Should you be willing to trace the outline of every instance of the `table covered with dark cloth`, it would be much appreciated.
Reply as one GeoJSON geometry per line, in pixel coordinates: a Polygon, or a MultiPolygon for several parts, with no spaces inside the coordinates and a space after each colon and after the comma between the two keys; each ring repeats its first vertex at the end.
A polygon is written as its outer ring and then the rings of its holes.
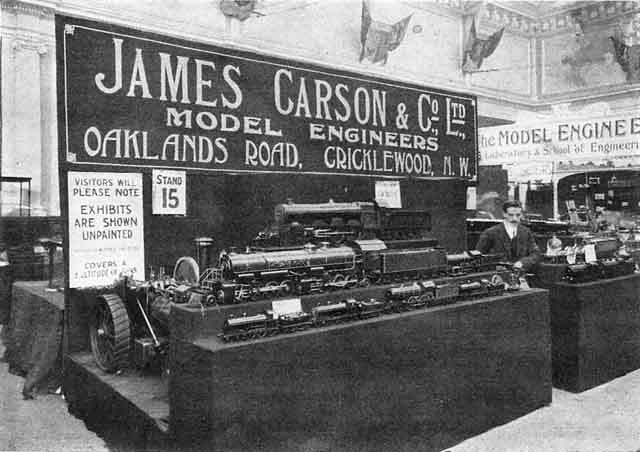
{"type": "Polygon", "coordinates": [[[534,287],[549,289],[558,282],[562,282],[567,271],[568,264],[564,263],[559,264],[553,263],[541,262],[536,266],[534,275],[529,278],[530,284],[534,287]]]}
{"type": "Polygon", "coordinates": [[[215,334],[192,341],[171,339],[171,378],[169,383],[170,433],[181,447],[189,446],[196,450],[222,450],[229,452],[255,450],[280,452],[309,450],[354,451],[438,451],[551,403],[551,355],[547,290],[533,289],[509,294],[326,326],[272,337],[225,343],[215,334]]]}
{"type": "Polygon", "coordinates": [[[37,389],[54,388],[60,385],[61,377],[61,350],[63,330],[64,297],[62,293],[46,291],[47,281],[20,281],[13,284],[12,290],[11,314],[8,324],[3,328],[2,337],[6,349],[4,358],[9,364],[11,372],[25,376],[23,391],[24,397],[32,397],[37,389]]]}
{"type": "Polygon", "coordinates": [[[627,276],[578,284],[559,282],[553,285],[550,290],[553,378],[555,386],[575,392],[580,392],[604,383],[640,367],[640,273],[627,276]]]}
{"type": "Polygon", "coordinates": [[[6,325],[8,322],[10,317],[11,295],[11,266],[0,261],[0,324],[6,325]]]}

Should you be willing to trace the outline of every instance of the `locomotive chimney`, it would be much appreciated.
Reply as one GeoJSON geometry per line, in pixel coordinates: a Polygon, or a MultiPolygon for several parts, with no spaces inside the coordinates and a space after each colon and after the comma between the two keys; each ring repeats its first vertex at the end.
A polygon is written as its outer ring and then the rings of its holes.
{"type": "Polygon", "coordinates": [[[198,264],[201,271],[209,267],[209,252],[210,248],[213,243],[213,239],[209,237],[199,237],[194,239],[194,243],[196,247],[196,260],[198,264]]]}

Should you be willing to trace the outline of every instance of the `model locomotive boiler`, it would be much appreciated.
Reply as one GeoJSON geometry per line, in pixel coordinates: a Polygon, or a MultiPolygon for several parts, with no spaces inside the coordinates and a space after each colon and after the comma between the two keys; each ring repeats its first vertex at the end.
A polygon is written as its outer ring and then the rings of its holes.
{"type": "Polygon", "coordinates": [[[446,274],[449,268],[445,251],[438,247],[389,249],[383,241],[376,239],[358,240],[339,246],[320,246],[308,245],[302,248],[283,251],[254,251],[225,253],[221,255],[219,268],[206,270],[200,284],[212,288],[218,303],[242,302],[257,298],[293,293],[299,295],[319,291],[364,286],[374,283],[391,282],[408,278],[425,278],[446,274]]]}

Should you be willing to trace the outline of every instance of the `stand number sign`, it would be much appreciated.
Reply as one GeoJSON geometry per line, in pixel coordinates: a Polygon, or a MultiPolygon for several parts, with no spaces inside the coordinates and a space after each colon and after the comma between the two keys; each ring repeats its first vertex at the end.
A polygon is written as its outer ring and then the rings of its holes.
{"type": "Polygon", "coordinates": [[[152,213],[163,215],[186,215],[186,172],[182,171],[160,170],[153,170],[152,175],[152,213]]]}

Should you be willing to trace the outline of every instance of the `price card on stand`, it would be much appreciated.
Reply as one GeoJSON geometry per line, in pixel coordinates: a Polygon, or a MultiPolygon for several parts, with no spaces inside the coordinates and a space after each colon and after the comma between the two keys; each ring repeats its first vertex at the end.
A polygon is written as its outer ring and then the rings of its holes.
{"type": "Polygon", "coordinates": [[[186,215],[186,171],[160,170],[152,170],[152,213],[160,215],[186,215]]]}

